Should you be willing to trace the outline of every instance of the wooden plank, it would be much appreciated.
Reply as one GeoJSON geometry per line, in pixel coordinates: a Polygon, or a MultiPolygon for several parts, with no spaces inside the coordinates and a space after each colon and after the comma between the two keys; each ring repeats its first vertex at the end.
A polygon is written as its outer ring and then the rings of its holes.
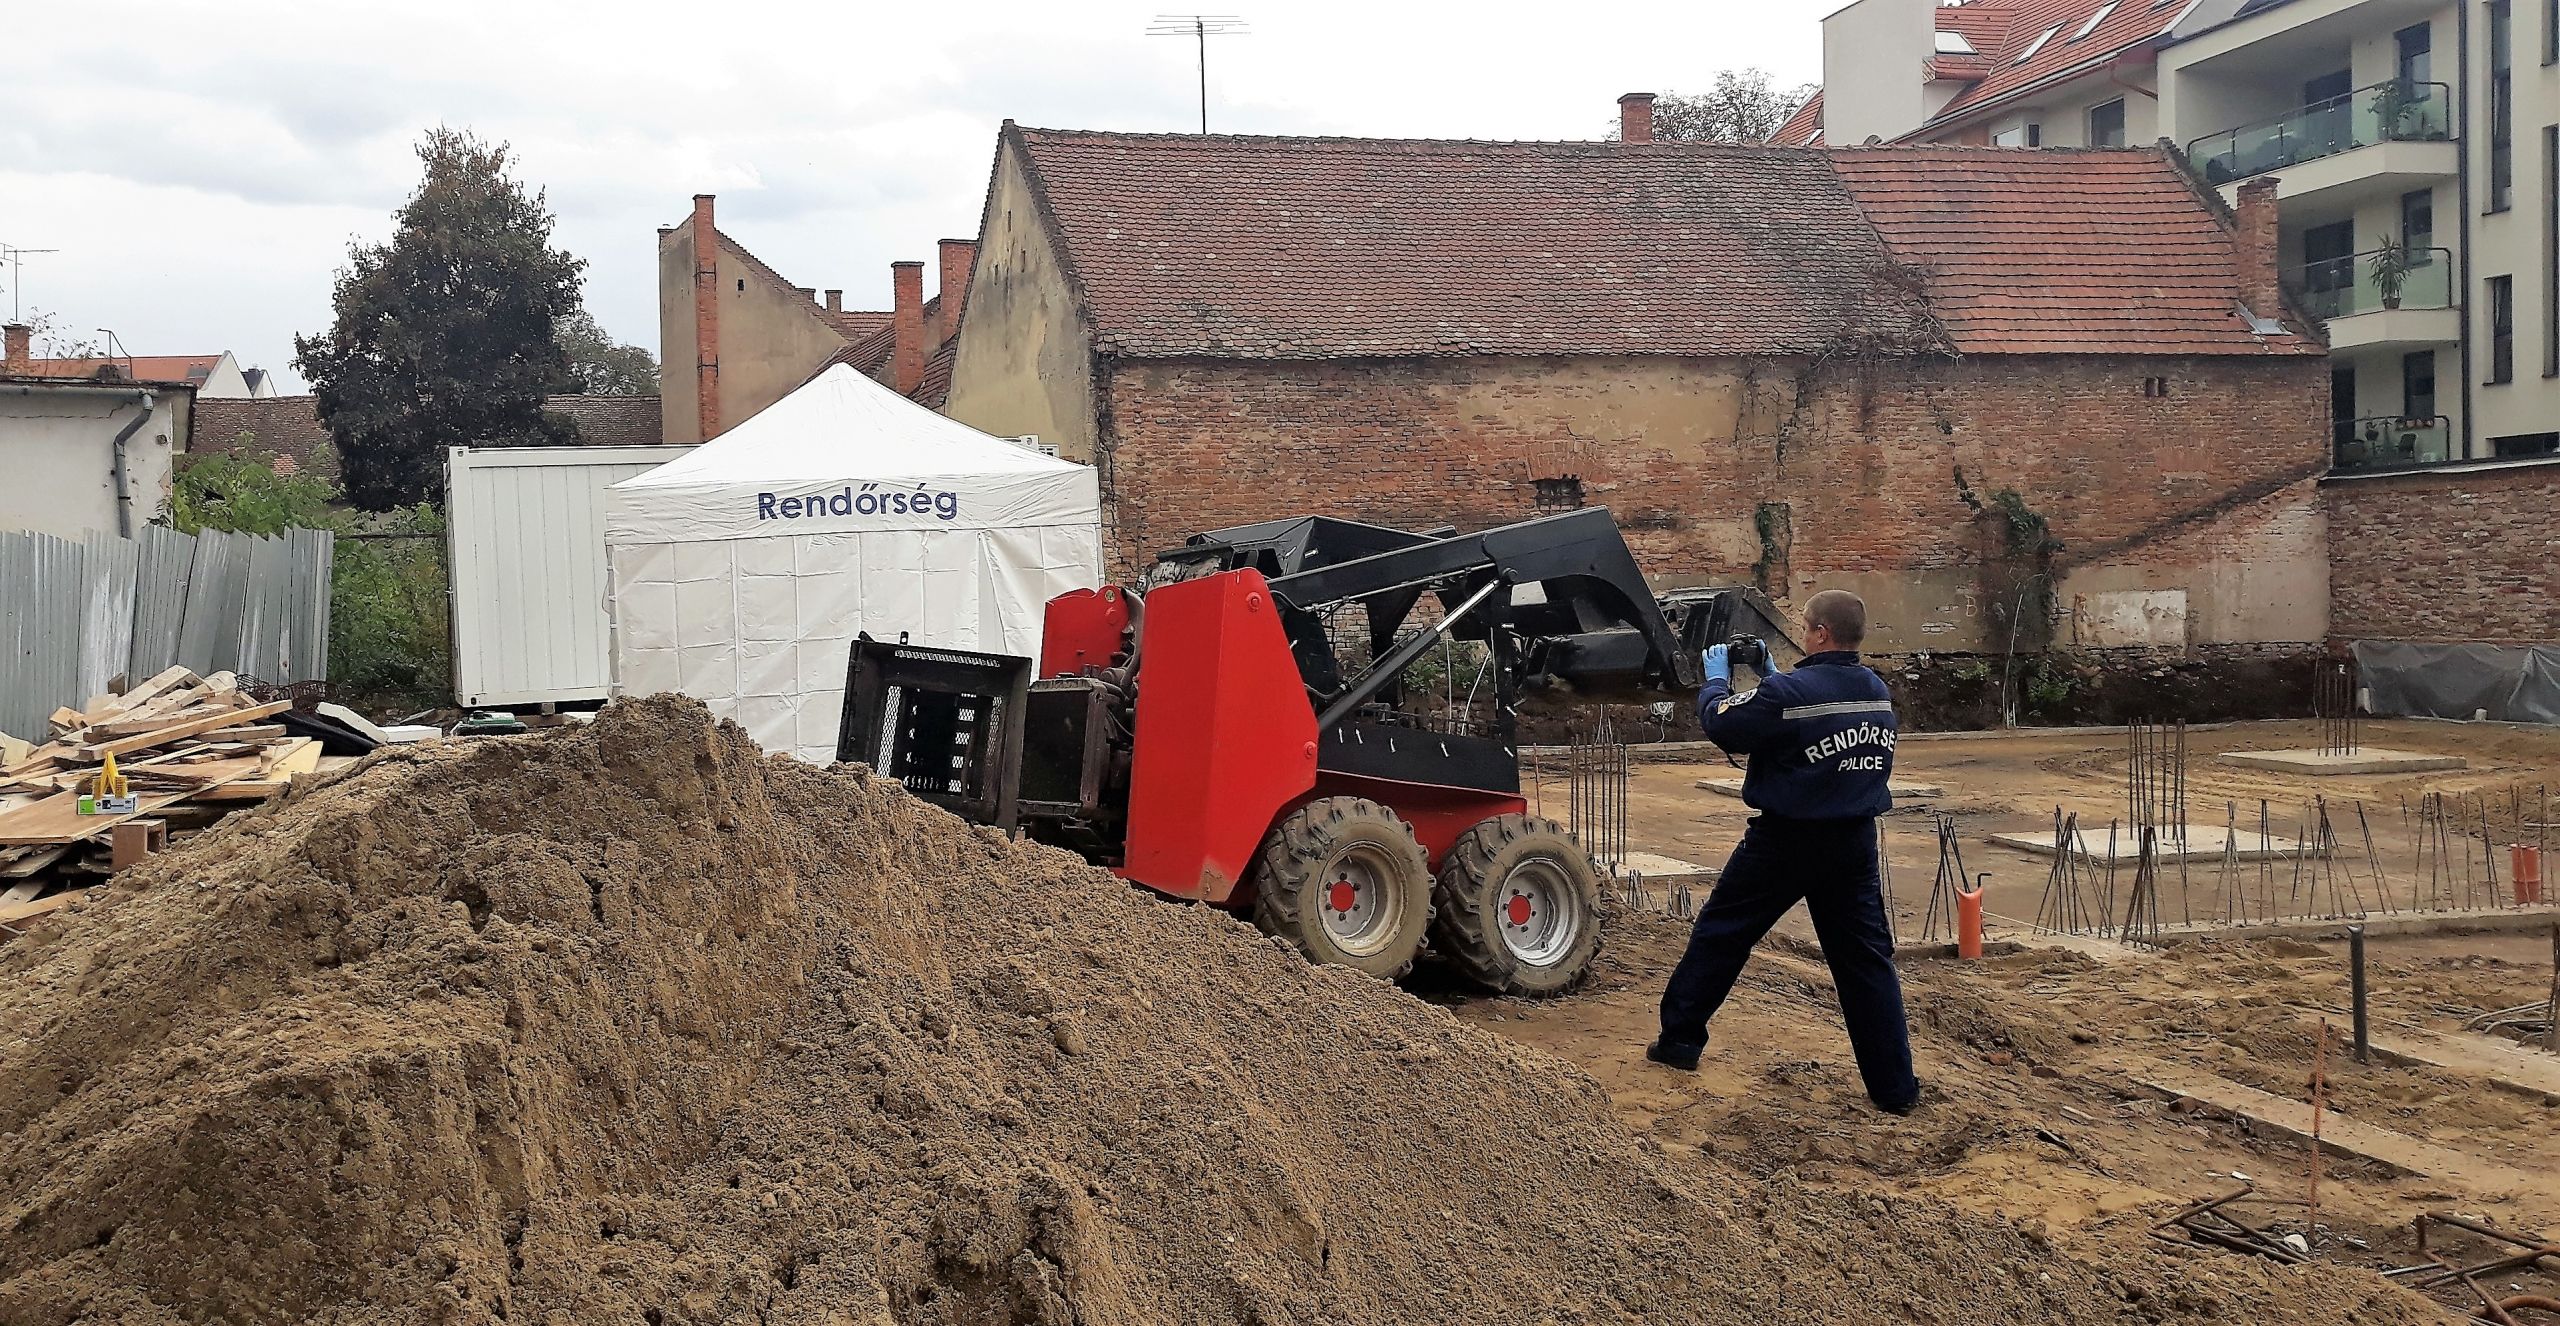
{"type": "Polygon", "coordinates": [[[183,666],[173,666],[118,697],[121,707],[127,712],[170,689],[194,686],[199,680],[191,670],[183,666]]]}
{"type": "MultiPolygon", "coordinates": [[[[26,879],[40,873],[70,851],[70,845],[18,849],[22,854],[11,859],[8,865],[0,868],[0,878],[15,879],[26,879]]],[[[40,885],[30,884],[19,886],[28,890],[29,898],[40,885]]],[[[12,898],[0,893],[0,902],[23,901],[23,898],[12,898]]]]}
{"type": "Polygon", "coordinates": [[[89,896],[86,889],[70,889],[36,901],[0,906],[0,924],[13,924],[55,911],[85,900],[89,896]]]}
{"type": "MultiPolygon", "coordinates": [[[[80,815],[77,811],[78,791],[65,791],[38,803],[0,814],[0,846],[65,844],[84,841],[104,833],[123,820],[171,806],[199,793],[200,789],[189,788],[167,793],[138,793],[136,811],[126,815],[80,815]]],[[[228,782],[256,773],[254,766],[234,775],[228,782]]]]}
{"type": "Polygon", "coordinates": [[[84,730],[83,741],[94,743],[150,733],[175,723],[193,720],[212,715],[234,713],[230,706],[195,705],[164,716],[126,718],[92,725],[84,730]]]}
{"type": "Polygon", "coordinates": [[[99,760],[110,754],[121,756],[132,751],[141,750],[281,713],[291,708],[291,701],[277,701],[266,704],[215,714],[167,726],[158,731],[105,742],[84,745],[80,753],[89,759],[99,760]]]}
{"type": "Polygon", "coordinates": [[[272,776],[291,776],[316,772],[322,752],[321,744],[317,739],[304,738],[271,749],[264,757],[266,773],[272,776]]]}
{"type": "MultiPolygon", "coordinates": [[[[2456,1185],[2473,1197],[2536,1191],[2542,1184],[2518,1169],[2331,1112],[2320,1126],[2322,1150],[2375,1163],[2395,1173],[2429,1178],[2456,1185]]],[[[2123,1070],[2143,1087],[2170,1097],[2185,1096],[2308,1143],[2312,1135],[2312,1106],[2251,1088],[2215,1074],[2168,1063],[2146,1062],[2123,1070]]]]}

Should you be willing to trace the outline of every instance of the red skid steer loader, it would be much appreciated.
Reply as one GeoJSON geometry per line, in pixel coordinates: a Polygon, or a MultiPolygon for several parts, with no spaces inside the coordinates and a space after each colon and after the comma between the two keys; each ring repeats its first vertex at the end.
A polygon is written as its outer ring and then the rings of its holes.
{"type": "Polygon", "coordinates": [[[1530,690],[1561,690],[1581,699],[1676,698],[1694,692],[1702,645],[1743,629],[1783,639],[1765,599],[1742,590],[1688,591],[1658,603],[1606,509],[1590,508],[1472,534],[1418,533],[1316,516],[1205,533],[1159,559],[1139,589],[1115,586],[1063,595],[1047,604],[1039,665],[1022,658],[862,640],[854,648],[837,757],[867,763],[924,798],[971,819],[1065,848],[1161,893],[1241,911],[1315,960],[1398,978],[1426,947],[1475,982],[1501,993],[1563,992],[1585,975],[1600,946],[1600,875],[1585,850],[1552,821],[1529,814],[1519,783],[1515,704],[1530,690]],[[1401,706],[1411,668],[1438,649],[1445,672],[1459,640],[1490,697],[1474,730],[1436,730],[1401,706]],[[1428,594],[1439,612],[1416,614],[1428,594]]]}

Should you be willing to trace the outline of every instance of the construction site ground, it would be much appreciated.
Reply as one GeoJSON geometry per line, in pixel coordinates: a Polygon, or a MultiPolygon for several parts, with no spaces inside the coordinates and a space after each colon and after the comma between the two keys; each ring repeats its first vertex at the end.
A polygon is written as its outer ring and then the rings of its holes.
{"type": "MultiPolygon", "coordinates": [[[[2328,1258],[2376,1268],[2419,1264],[2411,1218],[2438,1210],[2560,1236],[2560,1054],[2461,1029],[2475,1014],[2547,999],[2554,984],[2550,912],[2508,907],[2473,924],[2440,914],[2444,907],[2492,904],[2486,862],[2450,859],[2432,873],[2421,863],[2425,793],[2488,803],[2499,896],[2509,896],[2507,842],[2534,842],[2542,787],[2560,773],[2560,732],[2496,726],[2377,721],[2361,734],[2369,744],[2466,756],[2468,769],[2403,776],[2306,778],[2224,765],[2222,751],[2317,747],[2315,723],[2242,724],[2188,733],[2188,818],[2221,829],[2229,804],[2251,837],[2262,797],[2278,835],[2295,836],[2323,796],[2342,841],[2328,881],[2374,917],[2368,955],[2374,1040],[2393,1049],[2363,1065],[2348,1058],[2349,961],[2335,925],[2224,929],[2226,874],[2217,860],[2162,870],[2162,914],[2172,930],[2191,916],[2210,934],[2156,947],[2036,932],[2054,858],[1990,845],[1991,833],[2051,830],[2057,807],[2099,827],[2126,814],[2122,732],[1975,734],[1905,740],[1895,774],[1945,792],[1898,808],[1884,830],[1899,932],[1907,948],[1922,940],[1941,851],[1933,810],[1952,816],[1967,871],[1984,876],[1990,956],[1971,962],[1908,954],[1902,966],[1926,1104],[1909,1120],[1881,1116],[1865,1103],[1810,926],[1799,907],[1748,968],[1694,1077],[1644,1062],[1659,993],[1686,940],[1687,922],[1655,910],[1622,914],[1596,977],[1575,997],[1543,1003],[1441,994],[1462,1018],[1576,1062],[1604,1084],[1622,1120],[1675,1153],[1848,1190],[1918,1192],[2047,1227],[2065,1245],[2139,1241],[2178,1207],[2249,1184],[2278,1197],[2307,1199],[2313,1180],[2308,1132],[2315,1056],[2326,1060],[2318,1214],[2328,1258]]],[[[1627,795],[1628,849],[1716,867],[1752,812],[1696,782],[1734,774],[1723,762],[1636,762],[1627,795]]],[[[2327,898],[2304,899],[2292,860],[2228,871],[2251,911],[2330,912],[2327,898]]],[[[1546,810],[1563,818],[1567,790],[1551,777],[1538,790],[1546,810]]],[[[2299,1208],[2261,1208],[2252,1219],[2301,1227],[2299,1208]]],[[[2134,870],[2128,859],[2115,886],[2120,908],[2134,870]]],[[[2552,1281],[2499,1277],[2549,1295],[2552,1281]]]]}

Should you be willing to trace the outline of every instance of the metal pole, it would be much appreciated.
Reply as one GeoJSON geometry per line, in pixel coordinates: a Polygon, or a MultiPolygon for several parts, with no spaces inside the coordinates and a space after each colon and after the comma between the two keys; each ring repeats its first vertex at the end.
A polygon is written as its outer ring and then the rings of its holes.
{"type": "Polygon", "coordinates": [[[1198,45],[1198,59],[1201,133],[1205,136],[1208,132],[1206,114],[1205,47],[1205,20],[1195,16],[1195,33],[1198,45]]]}
{"type": "Polygon", "coordinates": [[[2360,924],[2348,927],[2351,969],[2351,987],[2354,1057],[2359,1064],[2369,1063],[2368,993],[2366,959],[2366,928],[2360,924]]]}

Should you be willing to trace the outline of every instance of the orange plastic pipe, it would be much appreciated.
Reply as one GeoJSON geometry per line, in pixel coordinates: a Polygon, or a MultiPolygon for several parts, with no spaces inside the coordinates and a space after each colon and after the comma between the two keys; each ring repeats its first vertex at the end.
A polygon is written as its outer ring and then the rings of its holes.
{"type": "Polygon", "coordinates": [[[1983,952],[1983,890],[1978,887],[1971,890],[1959,889],[1956,894],[1957,938],[1957,954],[1960,959],[1979,959],[1983,952]]]}
{"type": "Polygon", "coordinates": [[[2531,905],[2541,901],[2540,847],[2513,845],[2510,850],[2514,900],[2519,905],[2531,905]]]}

